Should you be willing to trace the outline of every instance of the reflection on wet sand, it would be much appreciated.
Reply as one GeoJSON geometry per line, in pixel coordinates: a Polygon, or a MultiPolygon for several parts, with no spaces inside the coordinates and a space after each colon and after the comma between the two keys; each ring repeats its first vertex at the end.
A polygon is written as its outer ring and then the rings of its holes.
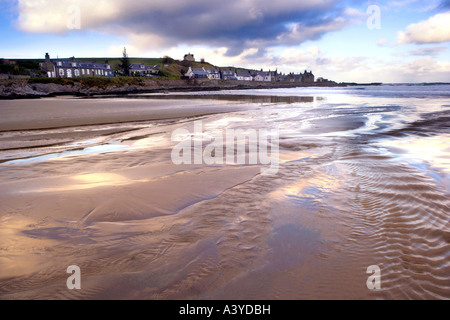
{"type": "Polygon", "coordinates": [[[108,173],[93,173],[91,174],[86,174],[70,177],[71,180],[75,180],[76,184],[64,184],[63,186],[59,187],[42,188],[33,190],[28,190],[25,192],[51,192],[66,191],[88,189],[100,187],[111,186],[122,186],[138,182],[146,182],[149,180],[130,180],[118,174],[108,173]]]}
{"type": "Polygon", "coordinates": [[[389,140],[382,143],[383,146],[390,148],[397,153],[405,155],[405,158],[409,158],[411,160],[418,159],[429,163],[435,167],[445,171],[446,173],[450,173],[450,159],[448,155],[450,152],[450,135],[446,134],[432,137],[410,137],[400,140],[389,140]]]}
{"type": "MultiPolygon", "coordinates": [[[[154,94],[150,94],[128,95],[129,98],[137,99],[141,99],[184,100],[206,100],[229,101],[241,103],[259,103],[278,104],[283,103],[287,104],[300,103],[313,103],[316,97],[310,96],[287,96],[265,95],[230,94],[222,93],[220,94],[174,94],[168,95],[154,94]]],[[[320,96],[316,99],[321,100],[320,96]]]]}
{"type": "Polygon", "coordinates": [[[450,204],[449,165],[450,153],[445,98],[425,92],[429,99],[416,99],[418,88],[410,96],[364,90],[352,91],[325,89],[298,89],[246,92],[193,95],[144,96],[119,99],[70,99],[62,113],[70,117],[61,122],[68,126],[54,127],[50,120],[37,121],[50,112],[58,117],[57,105],[43,98],[32,110],[38,113],[34,124],[28,101],[3,102],[0,110],[2,123],[0,159],[0,299],[318,299],[449,299],[450,285],[450,204]],[[275,175],[263,176],[259,165],[173,165],[170,152],[177,142],[171,140],[172,132],[182,128],[192,133],[195,120],[202,120],[205,137],[226,129],[278,129],[280,133],[280,168],[275,175]],[[82,269],[82,291],[69,291],[66,286],[66,267],[76,264],[82,269]],[[367,266],[378,265],[382,273],[382,290],[374,291],[367,289],[367,266]],[[23,123],[17,122],[17,115],[30,112],[23,123]],[[106,114],[109,102],[116,115],[106,114]],[[99,112],[92,119],[89,115],[97,107],[99,112]]]}

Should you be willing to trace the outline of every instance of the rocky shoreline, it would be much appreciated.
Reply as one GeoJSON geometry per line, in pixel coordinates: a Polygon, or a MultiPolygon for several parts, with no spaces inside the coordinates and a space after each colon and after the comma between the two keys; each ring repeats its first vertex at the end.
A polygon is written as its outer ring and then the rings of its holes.
{"type": "Polygon", "coordinates": [[[15,81],[7,83],[0,83],[0,99],[27,99],[67,95],[85,97],[93,96],[116,95],[122,95],[140,93],[156,93],[179,92],[215,91],[226,90],[264,89],[273,88],[313,87],[343,87],[357,84],[319,83],[311,84],[271,82],[250,82],[242,83],[242,81],[212,81],[196,82],[181,80],[171,80],[146,80],[138,85],[131,85],[127,84],[120,86],[115,85],[97,86],[87,86],[75,81],[73,84],[41,83],[31,83],[27,81],[15,81]]]}

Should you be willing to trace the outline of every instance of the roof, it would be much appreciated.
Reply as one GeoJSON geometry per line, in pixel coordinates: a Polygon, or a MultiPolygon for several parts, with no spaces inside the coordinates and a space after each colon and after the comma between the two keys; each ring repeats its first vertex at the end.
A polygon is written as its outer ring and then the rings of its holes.
{"type": "Polygon", "coordinates": [[[195,75],[209,75],[210,73],[203,71],[199,72],[194,72],[195,75]]]}
{"type": "Polygon", "coordinates": [[[193,73],[202,73],[207,72],[202,68],[195,68],[191,69],[193,73]]]}
{"type": "Polygon", "coordinates": [[[140,64],[130,64],[130,70],[150,70],[155,69],[154,67],[146,65],[140,64]]]}
{"type": "Polygon", "coordinates": [[[219,72],[215,69],[210,69],[198,68],[194,68],[190,70],[195,74],[198,75],[203,75],[216,74],[219,72]]]}
{"type": "Polygon", "coordinates": [[[239,77],[251,77],[251,74],[247,72],[238,72],[236,75],[239,77]]]}
{"type": "Polygon", "coordinates": [[[130,69],[145,69],[146,66],[141,64],[130,64],[130,69]]]}
{"type": "Polygon", "coordinates": [[[57,67],[59,62],[61,63],[61,67],[66,68],[71,68],[76,67],[80,68],[97,69],[106,69],[111,66],[110,65],[106,63],[88,62],[81,61],[63,60],[51,60],[52,64],[56,65],[57,67]],[[77,65],[73,66],[73,64],[74,63],[77,65]]]}

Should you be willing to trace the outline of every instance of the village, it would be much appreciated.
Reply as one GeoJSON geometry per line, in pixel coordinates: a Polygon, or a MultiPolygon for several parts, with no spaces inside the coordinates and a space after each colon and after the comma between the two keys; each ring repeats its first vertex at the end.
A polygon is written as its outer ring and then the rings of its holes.
{"type": "Polygon", "coordinates": [[[305,84],[326,83],[330,81],[321,77],[316,79],[312,71],[305,70],[303,73],[282,73],[275,70],[253,70],[231,67],[215,67],[204,62],[204,58],[197,62],[193,54],[189,53],[180,61],[169,58],[170,62],[154,65],[149,65],[145,63],[130,63],[124,49],[124,58],[120,60],[121,64],[113,67],[109,60],[97,61],[97,59],[92,59],[92,61],[80,60],[74,57],[66,59],[51,58],[49,53],[45,53],[45,60],[38,62],[38,70],[28,70],[28,76],[27,72],[20,74],[13,72],[4,73],[4,70],[19,70],[17,61],[11,60],[0,59],[0,64],[7,68],[0,69],[0,78],[5,79],[30,78],[36,77],[59,78],[102,77],[128,76],[135,77],[148,77],[146,78],[172,76],[166,71],[169,67],[169,63],[175,64],[179,67],[175,75],[180,79],[198,81],[218,80],[223,81],[272,82],[292,82],[305,84]]]}
{"type": "MultiPolygon", "coordinates": [[[[198,79],[221,80],[228,81],[232,80],[243,81],[272,82],[286,82],[284,81],[307,83],[311,84],[315,82],[315,77],[311,70],[309,73],[306,69],[303,73],[296,74],[292,73],[288,74],[278,73],[278,71],[263,71],[262,69],[259,71],[253,70],[239,71],[235,68],[212,69],[206,68],[195,68],[189,67],[188,71],[185,75],[186,78],[193,79],[198,79]]],[[[184,56],[184,61],[188,61],[195,62],[195,57],[190,53],[184,56]]],[[[326,80],[322,78],[318,78],[317,81],[322,82],[326,80]]]]}

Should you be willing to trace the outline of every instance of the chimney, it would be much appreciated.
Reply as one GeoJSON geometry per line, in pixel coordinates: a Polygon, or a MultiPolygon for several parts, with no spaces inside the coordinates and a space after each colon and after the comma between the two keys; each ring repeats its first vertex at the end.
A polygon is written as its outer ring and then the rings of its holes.
{"type": "Polygon", "coordinates": [[[48,62],[50,60],[50,56],[49,53],[47,53],[45,54],[45,58],[48,62]]]}

